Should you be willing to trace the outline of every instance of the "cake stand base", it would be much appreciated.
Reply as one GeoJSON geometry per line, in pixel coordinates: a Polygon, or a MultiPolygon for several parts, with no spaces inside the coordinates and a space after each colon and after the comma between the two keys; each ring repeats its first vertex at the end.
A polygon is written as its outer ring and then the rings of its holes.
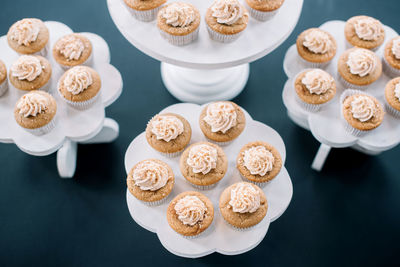
{"type": "Polygon", "coordinates": [[[245,64],[234,67],[222,69],[197,69],[185,68],[165,63],[161,63],[161,71],[162,79],[166,87],[171,94],[182,102],[190,102],[200,104],[218,100],[229,100],[237,96],[244,88],[247,82],[249,75],[249,64],[245,64]]]}

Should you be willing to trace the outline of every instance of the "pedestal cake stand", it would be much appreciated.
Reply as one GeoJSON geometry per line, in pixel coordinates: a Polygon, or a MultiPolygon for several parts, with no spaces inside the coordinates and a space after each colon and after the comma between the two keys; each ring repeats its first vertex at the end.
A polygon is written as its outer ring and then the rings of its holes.
{"type": "Polygon", "coordinates": [[[302,10],[303,0],[286,0],[276,16],[272,20],[265,22],[260,22],[251,18],[247,28],[239,39],[229,44],[218,43],[210,39],[205,25],[204,16],[207,9],[213,2],[213,0],[185,0],[185,2],[191,3],[198,8],[202,17],[198,40],[188,45],[181,47],[171,45],[160,36],[156,22],[142,22],[135,19],[129,12],[123,0],[107,0],[108,8],[113,21],[126,39],[134,46],[149,56],[161,61],[161,73],[163,82],[170,93],[180,100],[186,102],[203,103],[215,100],[225,100],[230,99],[238,95],[246,85],[249,75],[249,63],[267,55],[275,49],[287,39],[297,23],[302,10]]]}

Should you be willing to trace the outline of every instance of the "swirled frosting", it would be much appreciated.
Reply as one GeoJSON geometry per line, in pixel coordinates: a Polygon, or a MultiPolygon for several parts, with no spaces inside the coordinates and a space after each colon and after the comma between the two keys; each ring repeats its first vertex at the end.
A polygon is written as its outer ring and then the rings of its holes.
{"type": "Polygon", "coordinates": [[[400,38],[397,38],[393,40],[393,42],[391,50],[396,59],[399,59],[400,61],[400,38]]]}
{"type": "Polygon", "coordinates": [[[332,88],[332,84],[334,81],[332,77],[326,72],[319,69],[313,69],[315,70],[308,71],[305,75],[302,80],[303,85],[304,84],[311,94],[316,94],[318,95],[326,93],[328,90],[332,88]]]}
{"type": "Polygon", "coordinates": [[[66,59],[71,60],[79,60],[85,47],[84,44],[81,39],[73,35],[68,35],[66,36],[65,36],[57,42],[56,48],[66,59]]]}
{"type": "Polygon", "coordinates": [[[81,93],[89,87],[93,82],[92,76],[90,72],[84,67],[77,66],[69,70],[68,71],[64,79],[63,83],[67,91],[74,95],[77,95],[81,93]]]}
{"type": "Polygon", "coordinates": [[[169,178],[168,169],[160,163],[150,160],[146,160],[141,162],[136,166],[132,175],[132,178],[136,186],[137,186],[142,190],[146,190],[155,191],[165,186],[169,178]]]}
{"type": "Polygon", "coordinates": [[[382,31],[381,33],[382,27],[381,23],[377,20],[372,18],[361,18],[363,19],[359,19],[354,22],[355,31],[357,35],[359,38],[364,40],[371,41],[379,39],[382,33],[382,31]]]}
{"type": "Polygon", "coordinates": [[[225,102],[215,102],[210,104],[209,104],[207,108],[206,115],[203,119],[207,124],[211,126],[211,132],[219,132],[226,133],[228,130],[237,125],[237,114],[234,107],[231,103],[225,102]]]}
{"type": "Polygon", "coordinates": [[[23,116],[26,117],[32,116],[34,117],[43,112],[47,109],[48,103],[48,99],[44,96],[40,94],[33,92],[26,94],[19,99],[16,106],[19,111],[18,113],[23,116]]]}
{"type": "Polygon", "coordinates": [[[352,100],[351,105],[351,112],[354,118],[357,119],[362,122],[365,122],[372,118],[376,112],[376,107],[374,102],[370,97],[363,95],[359,95],[361,96],[357,96],[352,100]]]}
{"type": "Polygon", "coordinates": [[[192,167],[194,173],[201,173],[205,175],[205,174],[209,173],[212,169],[216,168],[218,155],[217,149],[209,145],[205,144],[200,144],[192,147],[189,152],[189,155],[187,159],[187,164],[191,167],[192,167]]]}
{"type": "Polygon", "coordinates": [[[34,81],[42,72],[43,67],[40,62],[39,58],[38,58],[34,56],[24,55],[25,56],[20,56],[18,59],[11,67],[12,76],[17,78],[20,80],[34,81]]]}
{"type": "Polygon", "coordinates": [[[182,121],[178,118],[174,116],[166,115],[160,115],[151,121],[151,132],[156,135],[157,140],[163,140],[167,142],[177,138],[179,135],[183,133],[184,129],[184,127],[182,121]]]}
{"type": "Polygon", "coordinates": [[[238,20],[244,16],[245,11],[241,4],[236,0],[216,0],[211,7],[212,12],[212,16],[216,19],[218,23],[223,24],[231,25],[238,21],[238,20]]]}
{"type": "Polygon", "coordinates": [[[358,75],[361,77],[363,77],[371,73],[375,70],[377,64],[377,60],[375,54],[372,52],[368,50],[364,49],[357,49],[349,53],[347,63],[351,73],[354,75],[358,75]]]}
{"type": "Polygon", "coordinates": [[[260,206],[260,192],[255,188],[251,185],[247,183],[237,183],[231,190],[231,196],[229,204],[234,212],[243,213],[255,213],[260,206]]]}
{"type": "Polygon", "coordinates": [[[175,2],[170,4],[164,9],[162,16],[165,20],[166,18],[166,23],[174,27],[185,27],[190,25],[195,19],[195,11],[194,9],[191,5],[184,3],[175,2]]]}
{"type": "Polygon", "coordinates": [[[40,30],[40,26],[34,20],[30,19],[23,19],[17,22],[16,22],[14,26],[10,29],[10,36],[11,40],[15,41],[20,45],[28,46],[30,43],[36,41],[37,38],[40,30]]]}
{"type": "Polygon", "coordinates": [[[326,33],[322,31],[315,29],[310,31],[306,34],[304,38],[303,45],[308,48],[311,52],[319,54],[324,54],[328,52],[332,49],[333,45],[329,35],[326,33]]]}
{"type": "Polygon", "coordinates": [[[253,146],[243,152],[243,156],[244,166],[249,170],[252,175],[258,175],[262,176],[266,175],[266,173],[272,170],[275,159],[272,153],[269,151],[263,146],[253,146]]]}
{"type": "Polygon", "coordinates": [[[400,102],[400,82],[398,83],[397,83],[395,87],[394,92],[395,97],[397,97],[400,102]]]}
{"type": "Polygon", "coordinates": [[[192,226],[201,221],[204,219],[207,209],[204,203],[196,196],[194,196],[188,195],[178,200],[174,208],[178,217],[178,218],[184,225],[188,225],[192,226]]]}

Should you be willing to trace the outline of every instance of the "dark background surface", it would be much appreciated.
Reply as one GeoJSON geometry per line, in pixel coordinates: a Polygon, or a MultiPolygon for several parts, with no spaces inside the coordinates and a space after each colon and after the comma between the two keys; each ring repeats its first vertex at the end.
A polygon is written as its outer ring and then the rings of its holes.
{"type": "Polygon", "coordinates": [[[113,64],[121,71],[125,84],[123,94],[107,111],[108,116],[117,120],[120,125],[120,137],[112,144],[79,146],[78,165],[74,179],[65,180],[58,178],[55,154],[44,157],[35,157],[24,153],[12,144],[0,144],[0,266],[24,265],[29,266],[141,266],[153,264],[207,266],[215,265],[310,266],[350,266],[399,265],[400,239],[400,146],[373,158],[348,149],[333,149],[322,172],[311,171],[310,165],[319,145],[310,133],[296,126],[288,119],[280,96],[286,78],[281,66],[285,52],[302,30],[319,25],[328,20],[339,19],[345,20],[354,15],[364,14],[374,16],[400,33],[398,16],[400,4],[399,0],[306,0],[299,23],[291,36],[282,46],[266,57],[251,64],[250,79],[243,93],[234,100],[248,111],[255,119],[268,124],[281,134],[287,146],[286,167],[291,175],[294,187],[293,199],[288,209],[281,218],[272,224],[266,237],[259,246],[247,253],[236,256],[212,255],[194,260],[179,258],[164,249],[155,235],[138,226],[130,217],[125,200],[125,185],[124,154],[131,140],[143,130],[148,120],[163,108],[178,102],[165,89],[160,78],[159,63],[140,52],[129,44],[118,31],[110,18],[105,1],[74,0],[8,1],[2,0],[0,10],[0,35],[6,34],[11,23],[25,17],[37,17],[43,20],[57,20],[69,25],[73,30],[93,32],[105,37],[110,46],[113,64]]]}

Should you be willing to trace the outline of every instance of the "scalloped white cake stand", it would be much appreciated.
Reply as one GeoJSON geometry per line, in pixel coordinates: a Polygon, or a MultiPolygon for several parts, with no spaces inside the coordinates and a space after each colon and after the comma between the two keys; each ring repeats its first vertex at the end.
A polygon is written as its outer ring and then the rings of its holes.
{"type": "Polygon", "coordinates": [[[118,29],[131,44],[147,55],[161,61],[161,73],[163,82],[170,93],[183,102],[204,103],[216,100],[224,100],[231,99],[236,96],[245,88],[249,75],[249,63],[267,55],[275,49],[287,39],[297,23],[302,10],[303,0],[286,0],[276,16],[271,21],[261,22],[251,18],[247,28],[239,39],[229,44],[218,43],[209,38],[205,25],[204,16],[207,9],[213,2],[213,0],[186,0],[186,2],[191,3],[198,8],[202,17],[198,40],[188,45],[181,47],[171,45],[160,36],[156,22],[142,22],[133,18],[123,0],[107,0],[108,8],[111,16],[118,29]]]}
{"type": "MultiPolygon", "coordinates": [[[[70,178],[75,174],[77,151],[77,143],[87,143],[85,144],[111,142],[117,138],[119,133],[119,125],[113,120],[105,117],[105,108],[113,103],[121,94],[123,85],[122,78],[118,70],[110,64],[110,55],[109,48],[104,39],[94,33],[81,33],[91,40],[93,47],[93,68],[99,73],[102,83],[101,100],[97,101],[94,106],[87,110],[79,111],[68,106],[57,93],[56,85],[63,72],[54,60],[50,49],[47,56],[52,66],[52,76],[50,93],[55,97],[57,104],[57,125],[50,133],[40,136],[32,135],[20,127],[15,121],[13,112],[15,104],[19,98],[26,92],[16,89],[9,82],[9,89],[7,93],[0,97],[0,142],[7,143],[14,143],[23,151],[31,155],[40,156],[48,155],[57,151],[57,164],[60,177],[70,178]]],[[[44,22],[50,31],[50,48],[62,36],[73,31],[67,26],[59,22],[48,21],[44,22]]],[[[6,36],[1,36],[0,41],[1,58],[9,69],[12,63],[18,58],[18,54],[8,47],[6,36]]]]}
{"type": "MultiPolygon", "coordinates": [[[[280,152],[284,165],[286,154],[284,142],[278,133],[268,126],[252,119],[246,111],[246,127],[243,133],[232,144],[223,147],[228,159],[228,170],[225,176],[216,187],[210,190],[200,191],[213,201],[215,212],[214,221],[205,234],[193,239],[187,239],[178,234],[170,228],[166,219],[166,212],[168,203],[173,197],[182,192],[196,189],[190,185],[180,173],[179,164],[179,157],[171,158],[164,157],[149,146],[146,140],[144,132],[137,136],[128,147],[125,157],[125,166],[127,174],[138,161],[150,158],[161,159],[171,166],[175,175],[175,186],[166,203],[156,207],[150,207],[139,201],[127,191],[127,203],[132,218],[142,227],[157,234],[160,241],[165,248],[172,253],[179,256],[193,258],[201,257],[216,252],[228,255],[240,254],[250,250],[258,245],[264,238],[271,222],[279,218],[284,212],[290,203],[293,192],[291,179],[285,167],[283,166],[280,174],[263,188],[269,204],[269,208],[265,219],[254,227],[246,231],[237,231],[226,224],[220,214],[218,206],[219,197],[223,190],[230,185],[241,180],[240,175],[236,168],[236,157],[242,146],[251,141],[262,140],[271,144],[280,152]]],[[[203,107],[198,105],[186,103],[171,105],[159,113],[172,112],[184,116],[192,126],[192,136],[191,143],[206,140],[198,125],[198,118],[203,107]]]]}
{"type": "MultiPolygon", "coordinates": [[[[368,133],[361,137],[356,137],[345,131],[340,118],[340,104],[339,99],[342,92],[346,89],[337,80],[337,92],[335,97],[328,105],[323,107],[319,112],[312,113],[304,110],[297,102],[295,98],[294,81],[297,74],[306,68],[298,59],[297,50],[295,45],[290,47],[285,56],[284,63],[284,69],[289,79],[285,84],[282,96],[290,118],[298,125],[310,131],[321,144],[312,164],[312,168],[319,171],[323,166],[332,147],[336,148],[351,147],[366,154],[375,155],[392,148],[396,146],[400,143],[400,120],[386,113],[383,123],[376,129],[368,133]]],[[[339,56],[345,51],[344,21],[329,21],[320,26],[320,28],[331,33],[337,41],[338,45],[337,53],[331,64],[324,69],[334,77],[337,78],[337,64],[339,56]]],[[[386,83],[391,79],[383,73],[381,78],[370,86],[365,92],[372,94],[384,105],[384,90],[386,83]]],[[[386,34],[386,41],[398,35],[392,28],[384,25],[386,34]]],[[[384,44],[376,52],[379,57],[383,57],[384,44]]]]}

